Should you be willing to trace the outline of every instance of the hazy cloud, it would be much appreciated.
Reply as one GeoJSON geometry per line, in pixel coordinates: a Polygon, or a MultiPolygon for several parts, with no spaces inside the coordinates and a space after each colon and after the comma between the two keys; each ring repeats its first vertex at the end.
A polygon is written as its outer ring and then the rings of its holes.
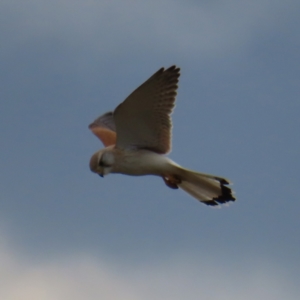
{"type": "Polygon", "coordinates": [[[192,256],[184,253],[172,257],[165,262],[148,263],[132,266],[124,264],[118,264],[103,258],[98,258],[82,253],[77,253],[38,262],[33,262],[18,253],[12,245],[8,244],[2,235],[0,253],[0,273],[1,283],[0,298],[7,300],[27,300],[106,299],[141,300],[160,299],[164,300],[169,299],[226,299],[230,300],[265,299],[295,299],[298,292],[296,288],[290,285],[286,273],[277,266],[262,264],[247,264],[247,270],[239,268],[235,265],[218,264],[202,255],[192,256]]]}

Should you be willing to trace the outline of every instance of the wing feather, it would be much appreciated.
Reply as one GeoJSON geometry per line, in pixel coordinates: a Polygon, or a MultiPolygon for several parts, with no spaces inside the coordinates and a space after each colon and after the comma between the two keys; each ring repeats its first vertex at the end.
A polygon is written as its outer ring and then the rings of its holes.
{"type": "Polygon", "coordinates": [[[178,87],[178,79],[180,75],[180,69],[175,66],[166,69],[162,68],[159,70],[125,99],[115,110],[113,114],[116,126],[117,137],[116,146],[120,148],[133,148],[148,149],[158,153],[166,153],[170,151],[171,147],[171,131],[172,125],[170,116],[175,105],[176,91],[178,87]]]}
{"type": "Polygon", "coordinates": [[[109,112],[99,117],[93,122],[89,125],[89,129],[101,140],[105,147],[111,146],[116,144],[116,128],[112,112],[109,112]]]}

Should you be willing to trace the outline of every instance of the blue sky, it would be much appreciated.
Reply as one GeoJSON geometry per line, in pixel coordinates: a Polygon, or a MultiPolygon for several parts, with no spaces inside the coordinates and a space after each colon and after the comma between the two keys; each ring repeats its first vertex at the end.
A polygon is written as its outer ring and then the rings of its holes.
{"type": "Polygon", "coordinates": [[[299,91],[300,5],[298,1],[160,1],[25,1],[4,1],[0,2],[0,126],[2,159],[0,176],[0,262],[3,267],[0,273],[7,283],[0,293],[2,299],[99,299],[198,299],[199,295],[204,299],[296,299],[300,292],[298,283],[300,262],[299,174],[300,170],[299,112],[300,108],[299,91]],[[184,167],[231,178],[238,201],[228,207],[214,210],[199,203],[183,192],[168,189],[160,178],[110,175],[103,179],[89,171],[89,157],[102,146],[86,126],[99,115],[116,107],[130,93],[157,70],[175,64],[182,68],[176,108],[173,114],[173,148],[170,157],[184,167]]]}

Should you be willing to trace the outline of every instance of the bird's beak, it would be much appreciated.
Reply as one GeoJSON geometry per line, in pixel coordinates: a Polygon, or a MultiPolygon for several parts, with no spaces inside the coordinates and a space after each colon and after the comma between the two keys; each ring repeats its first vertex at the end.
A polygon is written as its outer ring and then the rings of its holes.
{"type": "Polygon", "coordinates": [[[103,178],[104,178],[104,175],[102,173],[98,173],[99,176],[103,178]]]}

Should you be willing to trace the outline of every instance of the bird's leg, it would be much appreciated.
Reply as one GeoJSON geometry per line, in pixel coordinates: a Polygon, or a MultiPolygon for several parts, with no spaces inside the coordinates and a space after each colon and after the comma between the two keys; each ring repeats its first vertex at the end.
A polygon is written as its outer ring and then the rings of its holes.
{"type": "Polygon", "coordinates": [[[164,181],[167,186],[173,189],[178,189],[178,183],[179,185],[182,181],[181,178],[177,177],[179,176],[173,175],[167,175],[162,177],[164,181]]]}

